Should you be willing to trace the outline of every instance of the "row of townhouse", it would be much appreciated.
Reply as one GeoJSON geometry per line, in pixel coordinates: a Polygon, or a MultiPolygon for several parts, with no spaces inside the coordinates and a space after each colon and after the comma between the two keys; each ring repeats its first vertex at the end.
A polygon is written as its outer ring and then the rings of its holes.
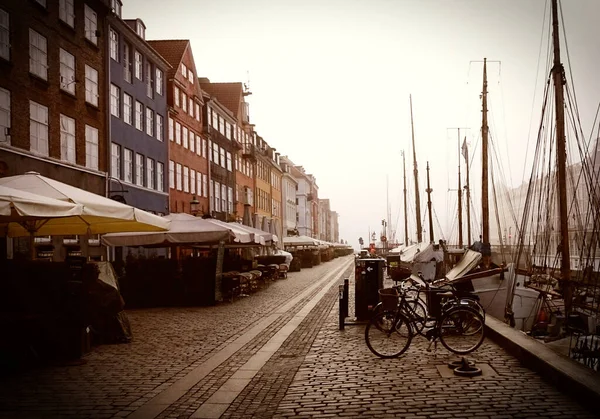
{"type": "Polygon", "coordinates": [[[239,221],[280,235],[302,234],[338,243],[337,214],[329,209],[329,200],[319,200],[316,178],[271,147],[257,132],[250,120],[247,96],[252,93],[241,83],[212,83],[198,74],[189,40],[145,40],[146,27],[140,19],[121,19],[121,0],[4,0],[0,6],[0,176],[10,176],[32,171],[160,215],[176,211],[214,217],[226,221],[239,221]]]}

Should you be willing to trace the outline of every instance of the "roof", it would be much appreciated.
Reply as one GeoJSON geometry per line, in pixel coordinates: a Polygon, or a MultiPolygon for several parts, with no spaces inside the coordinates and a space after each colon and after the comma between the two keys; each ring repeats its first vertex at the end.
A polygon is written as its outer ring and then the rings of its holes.
{"type": "Polygon", "coordinates": [[[176,73],[182,60],[183,55],[187,48],[190,42],[189,40],[150,40],[146,42],[165,59],[173,68],[167,73],[170,78],[174,73],[176,73]]]}
{"type": "Polygon", "coordinates": [[[243,90],[241,82],[225,82],[223,83],[200,83],[201,89],[213,96],[217,98],[219,102],[232,112],[236,119],[239,115],[240,104],[243,99],[243,90]]]}

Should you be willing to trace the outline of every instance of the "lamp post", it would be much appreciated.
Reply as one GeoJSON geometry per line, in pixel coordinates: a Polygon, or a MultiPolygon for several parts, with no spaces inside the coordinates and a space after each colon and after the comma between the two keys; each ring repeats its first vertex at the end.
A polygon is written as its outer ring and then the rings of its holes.
{"type": "Polygon", "coordinates": [[[194,194],[190,203],[190,211],[192,215],[197,216],[199,211],[198,205],[199,207],[199,202],[194,194]]]}

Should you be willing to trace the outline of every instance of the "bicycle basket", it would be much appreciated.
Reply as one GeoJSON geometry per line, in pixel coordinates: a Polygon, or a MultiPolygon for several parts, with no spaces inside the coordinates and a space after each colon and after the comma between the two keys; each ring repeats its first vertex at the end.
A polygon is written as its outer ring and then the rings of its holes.
{"type": "Polygon", "coordinates": [[[399,295],[397,290],[394,288],[386,288],[378,290],[378,291],[382,305],[384,310],[389,311],[393,311],[397,309],[398,303],[398,299],[399,295]]]}

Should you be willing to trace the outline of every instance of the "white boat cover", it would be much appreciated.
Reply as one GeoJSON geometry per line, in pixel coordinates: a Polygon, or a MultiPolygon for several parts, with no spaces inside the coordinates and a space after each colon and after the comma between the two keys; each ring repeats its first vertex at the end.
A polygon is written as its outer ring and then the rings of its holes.
{"type": "Polygon", "coordinates": [[[461,278],[473,269],[479,263],[482,258],[482,254],[478,252],[471,250],[467,250],[461,259],[446,275],[446,280],[453,281],[461,278]]]}
{"type": "Polygon", "coordinates": [[[388,251],[388,253],[393,254],[399,254],[403,253],[403,252],[406,247],[407,246],[402,245],[401,246],[394,248],[388,251]]]}
{"type": "Polygon", "coordinates": [[[429,243],[422,242],[417,244],[407,246],[401,254],[400,261],[405,263],[422,262],[428,262],[434,259],[438,262],[443,261],[443,252],[441,249],[436,251],[434,248],[433,244],[429,243]]]}

